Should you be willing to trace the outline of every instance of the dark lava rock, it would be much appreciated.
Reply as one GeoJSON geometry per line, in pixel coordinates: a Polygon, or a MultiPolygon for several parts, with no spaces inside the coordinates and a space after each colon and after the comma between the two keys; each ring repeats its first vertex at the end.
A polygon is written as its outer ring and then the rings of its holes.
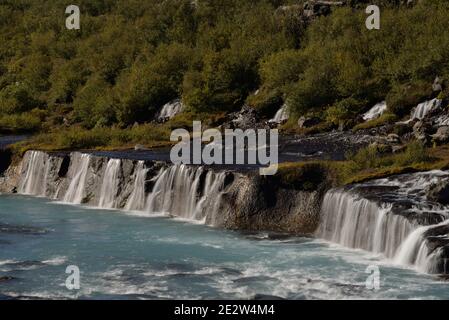
{"type": "Polygon", "coordinates": [[[16,278],[9,276],[0,276],[0,283],[6,282],[9,281],[13,280],[16,278]]]}
{"type": "Polygon", "coordinates": [[[258,127],[259,117],[256,110],[248,105],[244,105],[240,111],[229,115],[230,120],[231,120],[229,124],[225,125],[225,127],[229,127],[232,129],[236,128],[245,129],[249,129],[258,127]]]}
{"type": "Polygon", "coordinates": [[[322,121],[318,118],[314,117],[309,118],[303,116],[298,119],[298,126],[301,128],[308,128],[316,125],[320,123],[322,121]]]}
{"type": "Polygon", "coordinates": [[[433,86],[432,84],[432,89],[434,92],[438,92],[443,90],[443,82],[441,78],[437,76],[434,81],[433,86]]]}
{"type": "Polygon", "coordinates": [[[233,280],[234,283],[243,285],[250,284],[257,281],[259,282],[276,281],[278,279],[267,276],[247,276],[249,277],[244,277],[238,278],[233,280]]]}
{"type": "Polygon", "coordinates": [[[437,131],[433,136],[432,134],[433,141],[440,143],[445,143],[449,141],[449,126],[441,126],[443,127],[439,127],[437,131]]]}
{"type": "Polygon", "coordinates": [[[434,184],[428,187],[426,191],[426,195],[428,200],[440,203],[445,205],[449,204],[449,181],[441,181],[439,182],[434,184]]]}

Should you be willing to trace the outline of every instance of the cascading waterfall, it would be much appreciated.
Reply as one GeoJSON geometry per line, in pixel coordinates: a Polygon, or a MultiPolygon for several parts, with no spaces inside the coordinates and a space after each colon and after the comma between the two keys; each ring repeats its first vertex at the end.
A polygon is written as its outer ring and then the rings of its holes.
{"type": "Polygon", "coordinates": [[[225,173],[215,173],[211,171],[206,172],[202,167],[195,168],[182,165],[175,165],[164,170],[156,182],[152,191],[149,195],[147,201],[146,211],[150,213],[158,213],[169,214],[193,220],[203,220],[205,216],[204,210],[206,207],[213,210],[218,207],[218,203],[221,198],[221,193],[223,190],[225,173]],[[204,184],[201,183],[204,178],[204,184]]]}
{"type": "Polygon", "coordinates": [[[386,101],[384,101],[379,103],[378,103],[375,105],[367,112],[363,115],[363,119],[366,121],[372,120],[377,118],[381,116],[387,109],[387,105],[386,101]]]}
{"type": "Polygon", "coordinates": [[[164,105],[157,116],[157,119],[161,121],[172,118],[173,117],[179,113],[184,109],[184,107],[181,101],[182,100],[176,99],[164,105]]]}
{"type": "Polygon", "coordinates": [[[361,249],[383,255],[398,265],[407,265],[415,267],[418,271],[432,273],[437,271],[436,264],[438,263],[440,251],[430,252],[425,235],[428,230],[448,224],[447,215],[447,208],[427,202],[424,191],[427,186],[441,178],[448,178],[447,173],[440,171],[399,176],[395,178],[379,180],[342,189],[335,189],[328,191],[324,198],[321,211],[321,222],[316,234],[321,238],[351,248],[361,249]],[[418,218],[423,217],[432,217],[427,220],[418,218]]]}
{"type": "Polygon", "coordinates": [[[201,167],[193,167],[182,165],[175,165],[160,169],[158,174],[147,180],[149,170],[143,161],[134,162],[130,160],[110,159],[103,166],[104,160],[89,154],[84,154],[77,152],[71,153],[69,167],[60,172],[64,157],[58,156],[49,156],[46,152],[34,151],[28,151],[23,160],[23,170],[18,189],[20,193],[34,195],[51,197],[55,200],[59,199],[66,203],[79,204],[85,203],[107,209],[123,209],[129,211],[140,211],[149,214],[160,213],[203,222],[208,217],[212,222],[219,208],[224,186],[225,172],[218,173],[201,167]],[[127,170],[132,170],[130,178],[125,177],[127,170]],[[153,190],[148,193],[148,188],[151,184],[153,190]],[[52,188],[47,190],[47,185],[52,188]]]}
{"type": "Polygon", "coordinates": [[[324,199],[322,209],[323,220],[318,231],[318,236],[347,247],[361,249],[377,253],[381,253],[390,258],[393,257],[397,249],[415,227],[406,219],[398,215],[392,215],[388,206],[380,207],[374,202],[340,190],[335,190],[327,193],[324,199]]]}
{"type": "Polygon", "coordinates": [[[46,196],[46,184],[48,172],[48,168],[50,164],[49,157],[46,153],[38,151],[31,151],[26,153],[23,162],[26,166],[26,170],[25,175],[21,180],[17,191],[21,194],[41,196],[46,196]]]}
{"type": "Polygon", "coordinates": [[[139,161],[136,167],[134,177],[134,183],[133,190],[125,206],[125,210],[130,211],[140,211],[144,210],[145,206],[145,183],[146,177],[148,170],[144,165],[144,161],[139,161]]]}
{"type": "Polygon", "coordinates": [[[288,107],[285,103],[276,113],[275,116],[268,122],[275,123],[281,123],[289,119],[289,114],[288,107]]]}
{"type": "Polygon", "coordinates": [[[107,164],[105,172],[103,178],[100,194],[99,207],[109,209],[116,208],[117,190],[118,192],[119,182],[120,182],[118,178],[120,170],[121,160],[117,159],[110,159],[107,164]]]}
{"type": "Polygon", "coordinates": [[[398,249],[397,253],[394,258],[394,262],[398,264],[405,265],[413,265],[416,263],[418,267],[422,268],[426,264],[426,260],[429,253],[423,237],[424,233],[431,227],[425,226],[418,228],[412,232],[406,240],[401,245],[398,249]]]}
{"type": "Polygon", "coordinates": [[[91,156],[87,154],[79,154],[77,153],[73,155],[73,163],[72,168],[73,179],[72,179],[65,195],[63,201],[68,203],[81,204],[85,196],[85,185],[90,163],[91,156]]]}
{"type": "Polygon", "coordinates": [[[428,113],[432,111],[441,107],[442,101],[443,100],[435,99],[431,99],[433,100],[426,101],[422,103],[418,104],[418,105],[413,111],[411,116],[411,120],[416,119],[421,120],[425,118],[428,113]]]}

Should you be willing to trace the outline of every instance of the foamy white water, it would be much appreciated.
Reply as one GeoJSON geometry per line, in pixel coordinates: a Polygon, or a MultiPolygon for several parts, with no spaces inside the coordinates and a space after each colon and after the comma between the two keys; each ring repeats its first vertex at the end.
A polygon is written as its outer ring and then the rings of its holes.
{"type": "Polygon", "coordinates": [[[363,115],[363,119],[366,121],[372,120],[377,118],[381,116],[387,109],[387,105],[386,101],[384,101],[379,103],[378,103],[375,105],[367,112],[363,115]]]}
{"type": "Polygon", "coordinates": [[[281,123],[289,119],[289,114],[288,107],[285,103],[276,113],[274,117],[273,118],[269,120],[269,122],[276,123],[281,123]]]}
{"type": "Polygon", "coordinates": [[[170,119],[172,118],[179,113],[183,111],[184,107],[184,106],[181,101],[182,100],[177,99],[172,101],[171,101],[164,105],[160,111],[157,116],[157,119],[160,120],[170,119]]]}

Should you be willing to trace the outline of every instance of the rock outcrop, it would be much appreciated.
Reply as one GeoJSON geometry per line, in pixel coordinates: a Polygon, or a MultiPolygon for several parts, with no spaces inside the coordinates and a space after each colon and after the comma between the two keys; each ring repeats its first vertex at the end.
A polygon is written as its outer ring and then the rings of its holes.
{"type": "Polygon", "coordinates": [[[319,221],[319,215],[324,189],[322,188],[312,191],[307,191],[297,190],[280,186],[275,177],[263,177],[256,174],[251,174],[247,175],[237,174],[235,180],[223,196],[223,200],[220,207],[220,214],[214,217],[215,221],[210,221],[212,224],[231,229],[258,231],[266,231],[285,232],[299,234],[309,234],[314,232],[318,225],[319,221]]]}
{"type": "Polygon", "coordinates": [[[429,186],[426,190],[426,195],[427,197],[430,201],[434,201],[445,205],[449,204],[449,181],[440,181],[436,183],[429,186]]]}

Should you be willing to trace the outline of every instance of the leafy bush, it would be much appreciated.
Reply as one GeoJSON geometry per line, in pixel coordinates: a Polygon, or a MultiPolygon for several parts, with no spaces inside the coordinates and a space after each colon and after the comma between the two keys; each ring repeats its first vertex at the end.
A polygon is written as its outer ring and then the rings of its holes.
{"type": "Polygon", "coordinates": [[[388,94],[386,98],[389,111],[401,117],[409,113],[413,107],[415,107],[418,103],[422,102],[430,97],[432,93],[431,82],[418,81],[413,83],[401,85],[395,85],[392,89],[388,94]]]}
{"type": "Polygon", "coordinates": [[[261,79],[265,87],[271,90],[276,89],[283,93],[288,92],[288,87],[299,80],[300,76],[304,71],[306,65],[306,61],[303,56],[304,55],[302,51],[294,50],[285,50],[273,54],[267,57],[262,59],[259,70],[261,79]]]}
{"type": "Polygon", "coordinates": [[[268,90],[264,88],[258,91],[257,95],[255,94],[249,95],[247,99],[246,98],[246,103],[250,106],[256,109],[259,113],[259,114],[268,118],[273,116],[280,107],[282,105],[283,101],[279,90],[268,90]]]}
{"type": "Polygon", "coordinates": [[[19,114],[16,114],[0,116],[0,133],[25,133],[37,131],[41,128],[41,119],[38,115],[31,113],[23,113],[19,114]]]}
{"type": "Polygon", "coordinates": [[[363,108],[366,102],[355,99],[351,97],[337,102],[334,106],[329,107],[326,111],[326,120],[336,125],[340,124],[342,122],[354,121],[357,116],[363,108]]]}
{"type": "Polygon", "coordinates": [[[132,66],[130,73],[122,76],[118,82],[115,94],[116,98],[115,108],[119,122],[124,125],[129,125],[138,122],[140,123],[151,120],[160,107],[171,100],[180,96],[180,89],[183,79],[184,72],[187,70],[189,61],[193,54],[192,50],[185,46],[177,44],[173,44],[168,46],[161,46],[151,60],[143,62],[139,62],[132,66]]]}
{"type": "Polygon", "coordinates": [[[0,91],[0,115],[4,114],[9,115],[16,113],[19,113],[31,110],[39,104],[33,97],[30,87],[23,83],[16,83],[10,85],[6,87],[0,91]]]}

